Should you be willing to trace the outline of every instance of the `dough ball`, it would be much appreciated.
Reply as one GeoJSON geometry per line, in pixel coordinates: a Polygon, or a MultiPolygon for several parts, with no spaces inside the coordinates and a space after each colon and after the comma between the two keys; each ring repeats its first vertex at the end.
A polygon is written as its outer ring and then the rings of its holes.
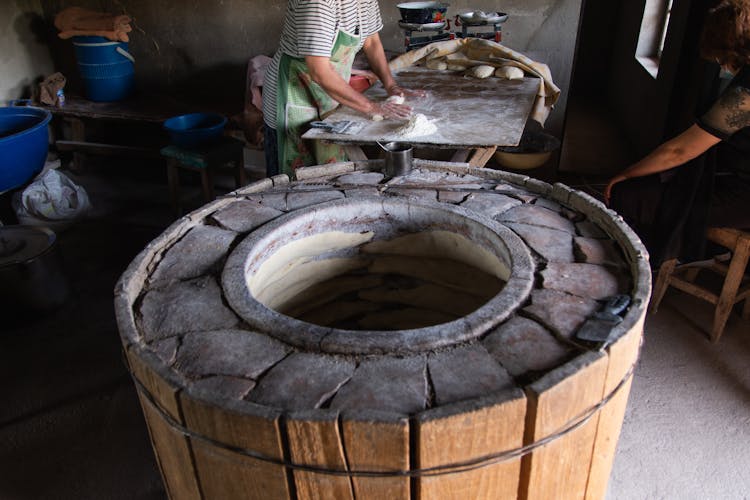
{"type": "Polygon", "coordinates": [[[479,65],[468,69],[466,72],[466,75],[472,77],[482,79],[487,78],[492,75],[495,70],[494,66],[484,65],[479,65]]]}
{"type": "Polygon", "coordinates": [[[383,115],[379,114],[376,114],[371,116],[371,120],[374,121],[381,121],[384,119],[383,115]]]}
{"type": "Polygon", "coordinates": [[[405,97],[400,95],[391,95],[393,96],[389,96],[386,100],[386,102],[398,104],[403,104],[405,101],[405,97]]]}
{"type": "Polygon", "coordinates": [[[511,80],[522,79],[524,76],[524,72],[520,68],[513,66],[504,66],[497,69],[494,73],[496,77],[511,80]]]}
{"type": "Polygon", "coordinates": [[[442,60],[438,59],[431,59],[426,62],[426,66],[428,69],[439,70],[444,70],[448,69],[448,66],[446,62],[442,60]]]}

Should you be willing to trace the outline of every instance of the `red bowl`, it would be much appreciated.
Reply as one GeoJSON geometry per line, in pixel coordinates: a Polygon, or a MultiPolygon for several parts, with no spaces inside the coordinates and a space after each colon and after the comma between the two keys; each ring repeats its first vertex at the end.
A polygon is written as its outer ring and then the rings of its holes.
{"type": "Polygon", "coordinates": [[[349,81],[349,85],[359,92],[363,92],[368,89],[371,85],[369,81],[365,76],[361,75],[352,75],[349,81]]]}

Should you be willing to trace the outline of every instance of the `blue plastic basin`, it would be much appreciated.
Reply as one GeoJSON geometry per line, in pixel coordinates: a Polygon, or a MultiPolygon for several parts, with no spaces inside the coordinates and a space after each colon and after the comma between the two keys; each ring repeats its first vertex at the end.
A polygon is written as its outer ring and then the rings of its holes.
{"type": "Polygon", "coordinates": [[[0,109],[0,193],[21,186],[43,169],[48,150],[48,135],[47,126],[51,118],[51,113],[43,109],[31,107],[6,107],[0,109]]]}
{"type": "Polygon", "coordinates": [[[195,149],[212,144],[220,139],[227,121],[225,116],[215,113],[192,113],[169,118],[164,123],[164,127],[168,133],[172,143],[180,147],[188,149],[195,149]]]}

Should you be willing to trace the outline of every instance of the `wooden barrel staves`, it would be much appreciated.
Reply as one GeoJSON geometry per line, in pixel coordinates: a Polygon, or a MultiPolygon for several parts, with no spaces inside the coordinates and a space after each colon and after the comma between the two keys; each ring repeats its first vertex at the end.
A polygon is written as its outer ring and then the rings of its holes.
{"type": "Polygon", "coordinates": [[[297,182],[282,175],[247,186],[175,222],[135,259],[116,286],[116,310],[120,332],[167,491],[172,499],[287,499],[603,498],[625,409],[650,291],[650,274],[645,249],[622,220],[586,194],[514,174],[447,163],[419,161],[410,175],[384,180],[381,161],[332,164],[299,170],[297,182]],[[613,322],[586,322],[611,296],[626,295],[631,303],[613,322]],[[592,326],[598,341],[581,340],[580,329],[592,326]]]}

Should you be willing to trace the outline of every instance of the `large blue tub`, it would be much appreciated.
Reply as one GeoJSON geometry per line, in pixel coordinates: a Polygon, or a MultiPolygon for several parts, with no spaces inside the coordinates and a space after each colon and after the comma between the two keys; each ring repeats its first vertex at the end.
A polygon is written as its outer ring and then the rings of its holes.
{"type": "Polygon", "coordinates": [[[47,126],[51,118],[51,113],[43,109],[31,107],[5,107],[0,109],[0,193],[21,186],[29,180],[43,168],[48,150],[48,135],[47,126]]]}

